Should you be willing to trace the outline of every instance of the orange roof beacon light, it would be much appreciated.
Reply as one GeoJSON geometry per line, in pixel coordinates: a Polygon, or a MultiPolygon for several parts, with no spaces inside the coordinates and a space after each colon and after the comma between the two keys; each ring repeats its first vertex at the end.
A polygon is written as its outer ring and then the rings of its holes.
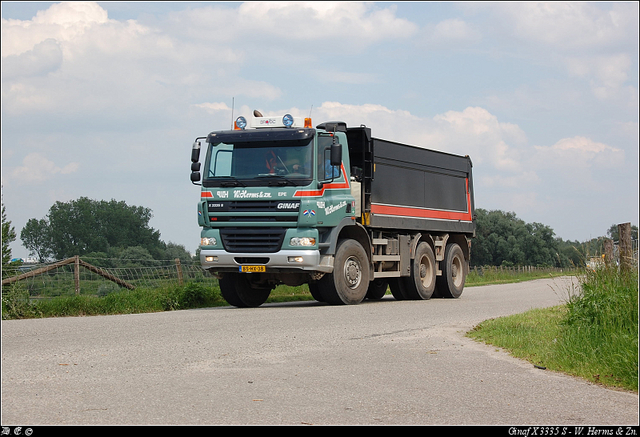
{"type": "Polygon", "coordinates": [[[312,128],[312,119],[309,117],[308,117],[304,119],[304,128],[312,128]]]}

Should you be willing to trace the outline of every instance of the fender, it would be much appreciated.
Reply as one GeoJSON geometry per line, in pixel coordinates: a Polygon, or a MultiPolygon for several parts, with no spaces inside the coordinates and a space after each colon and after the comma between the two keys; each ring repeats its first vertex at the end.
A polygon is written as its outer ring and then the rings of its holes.
{"type": "Polygon", "coordinates": [[[350,238],[358,241],[365,250],[371,259],[371,250],[372,244],[365,228],[360,224],[356,222],[351,218],[345,216],[338,225],[333,228],[329,233],[326,245],[322,245],[327,248],[323,252],[323,254],[328,255],[335,255],[337,244],[340,237],[345,238],[350,238]]]}
{"type": "Polygon", "coordinates": [[[335,255],[338,241],[341,239],[349,238],[357,241],[361,244],[368,256],[370,273],[370,277],[373,278],[373,269],[374,269],[372,257],[372,243],[366,229],[360,224],[356,222],[351,218],[345,216],[337,226],[333,228],[329,234],[328,241],[326,244],[326,250],[322,252],[322,255],[327,255],[332,257],[335,255]]]}

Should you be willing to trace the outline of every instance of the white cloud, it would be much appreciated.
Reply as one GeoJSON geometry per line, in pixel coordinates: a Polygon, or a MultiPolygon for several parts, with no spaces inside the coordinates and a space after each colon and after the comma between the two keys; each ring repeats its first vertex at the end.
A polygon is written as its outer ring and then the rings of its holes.
{"type": "Polygon", "coordinates": [[[226,103],[220,102],[212,102],[210,103],[206,103],[196,104],[194,105],[195,107],[203,109],[210,113],[213,113],[219,111],[231,111],[231,109],[226,103]]]}
{"type": "Polygon", "coordinates": [[[34,152],[27,155],[23,160],[22,165],[16,168],[11,171],[11,179],[18,183],[28,184],[45,182],[53,178],[58,175],[64,175],[76,172],[79,167],[78,162],[72,162],[60,167],[40,153],[34,152]]]}
{"type": "Polygon", "coordinates": [[[254,54],[267,53],[273,54],[279,50],[302,53],[308,56],[319,55],[328,56],[337,51],[342,51],[356,48],[361,49],[379,41],[394,39],[407,39],[417,32],[417,26],[410,21],[395,16],[396,6],[382,7],[374,3],[346,2],[243,2],[236,8],[215,4],[173,13],[169,24],[174,34],[182,34],[194,39],[205,39],[215,44],[233,44],[235,50],[250,52],[254,54]],[[215,29],[210,32],[202,32],[201,29],[215,29]]]}
{"type": "MultiPolygon", "coordinates": [[[[469,107],[461,111],[448,111],[430,118],[418,117],[405,110],[393,110],[381,105],[373,104],[353,105],[336,102],[325,102],[319,107],[313,109],[313,120],[343,120],[351,127],[363,124],[372,127],[372,133],[374,137],[397,141],[437,150],[464,155],[470,155],[475,165],[487,166],[497,171],[504,172],[504,178],[536,178],[531,174],[523,171],[520,148],[526,143],[526,135],[517,125],[498,121],[497,117],[483,108],[469,107]]],[[[293,113],[305,113],[297,108],[288,108],[293,113]]],[[[508,182],[512,185],[516,182],[508,182]]]]}
{"type": "Polygon", "coordinates": [[[567,196],[581,192],[604,193],[611,192],[615,187],[617,178],[628,171],[624,150],[582,136],[561,139],[551,146],[535,146],[530,161],[541,177],[547,181],[548,189],[554,190],[567,196]]]}
{"type": "Polygon", "coordinates": [[[405,38],[410,36],[418,29],[410,21],[395,17],[395,7],[379,9],[377,5],[354,2],[245,2],[238,9],[241,23],[249,24],[254,35],[269,34],[284,37],[289,40],[341,40],[346,45],[365,46],[377,41],[392,38],[405,38]]]}
{"type": "Polygon", "coordinates": [[[447,19],[440,22],[435,25],[428,38],[429,41],[436,44],[445,44],[449,42],[455,43],[468,42],[478,42],[481,38],[481,34],[468,23],[458,18],[447,19]]]}
{"type": "Polygon", "coordinates": [[[2,19],[2,39],[1,44],[2,57],[13,56],[30,51],[39,43],[51,38],[57,41],[70,41],[80,36],[92,27],[109,22],[106,11],[96,3],[90,2],[64,2],[51,5],[48,9],[39,11],[32,20],[8,20],[2,19]]]}
{"type": "Polygon", "coordinates": [[[579,2],[533,2],[515,3],[505,2],[492,6],[503,19],[501,23],[512,31],[513,35],[524,40],[545,44],[557,50],[575,50],[611,47],[628,46],[634,42],[630,40],[630,35],[635,35],[637,45],[638,25],[637,21],[638,11],[638,4],[634,2],[624,3],[612,3],[603,7],[603,3],[579,2]]]}
{"type": "Polygon", "coordinates": [[[3,76],[3,80],[8,80],[19,77],[44,76],[59,69],[62,64],[62,51],[58,42],[54,38],[49,38],[34,45],[32,49],[21,53],[17,55],[10,55],[2,58],[3,76]]]}
{"type": "Polygon", "coordinates": [[[594,141],[589,138],[581,136],[569,137],[560,140],[551,146],[533,146],[536,152],[534,158],[539,167],[543,165],[548,168],[561,169],[565,171],[582,170],[596,167],[609,169],[621,165],[625,160],[625,154],[624,150],[610,146],[606,144],[594,141]]]}
{"type": "Polygon", "coordinates": [[[596,56],[568,57],[565,60],[570,75],[582,78],[588,78],[592,91],[596,97],[602,100],[619,97],[627,98],[632,97],[626,93],[635,93],[636,88],[632,86],[628,87],[625,85],[629,79],[632,63],[630,55],[626,53],[613,54],[596,56]]]}
{"type": "Polygon", "coordinates": [[[639,31],[638,26],[638,2],[501,2],[488,4],[462,4],[462,8],[471,13],[490,12],[482,31],[497,38],[495,54],[501,56],[507,53],[517,59],[528,58],[554,69],[556,65],[562,66],[569,79],[579,78],[585,82],[594,96],[601,100],[608,100],[630,107],[637,106],[637,81],[630,82],[634,78],[632,57],[637,59],[639,31]]]}

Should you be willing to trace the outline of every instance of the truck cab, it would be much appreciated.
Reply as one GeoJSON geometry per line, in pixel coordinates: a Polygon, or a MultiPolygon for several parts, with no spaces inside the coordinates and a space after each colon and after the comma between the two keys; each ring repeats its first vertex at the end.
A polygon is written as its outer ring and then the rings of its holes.
{"type": "Polygon", "coordinates": [[[249,127],[245,117],[239,117],[233,130],[211,132],[206,138],[198,138],[192,150],[192,183],[201,182],[201,199],[198,205],[198,221],[201,228],[200,257],[202,268],[219,276],[222,294],[229,303],[238,306],[255,306],[265,300],[271,290],[280,283],[295,286],[314,281],[333,271],[333,253],[330,233],[338,227],[356,226],[356,200],[352,194],[349,157],[341,147],[346,141],[346,126],[342,123],[325,123],[313,129],[309,119],[304,120],[287,115],[280,117],[252,117],[249,127]],[[198,159],[203,142],[206,146],[206,155],[201,169],[198,159]]]}

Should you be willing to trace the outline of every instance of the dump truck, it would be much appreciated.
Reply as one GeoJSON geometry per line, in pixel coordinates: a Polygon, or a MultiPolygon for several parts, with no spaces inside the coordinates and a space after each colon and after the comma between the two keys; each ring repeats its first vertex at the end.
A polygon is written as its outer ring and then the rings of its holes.
{"type": "Polygon", "coordinates": [[[191,183],[202,186],[197,211],[201,234],[199,250],[202,268],[218,277],[222,296],[231,306],[256,307],[262,305],[277,285],[299,286],[307,283],[313,299],[333,305],[358,304],[365,299],[380,300],[389,290],[396,300],[423,300],[435,297],[459,298],[463,292],[471,254],[471,239],[476,235],[471,158],[372,137],[371,128],[364,125],[349,127],[342,121],[323,122],[314,127],[310,118],[294,117],[290,114],[268,117],[255,110],[252,118],[238,117],[232,129],[215,131],[194,141],[191,157],[191,183]],[[204,146],[207,151],[201,166],[200,151],[204,146]]]}

